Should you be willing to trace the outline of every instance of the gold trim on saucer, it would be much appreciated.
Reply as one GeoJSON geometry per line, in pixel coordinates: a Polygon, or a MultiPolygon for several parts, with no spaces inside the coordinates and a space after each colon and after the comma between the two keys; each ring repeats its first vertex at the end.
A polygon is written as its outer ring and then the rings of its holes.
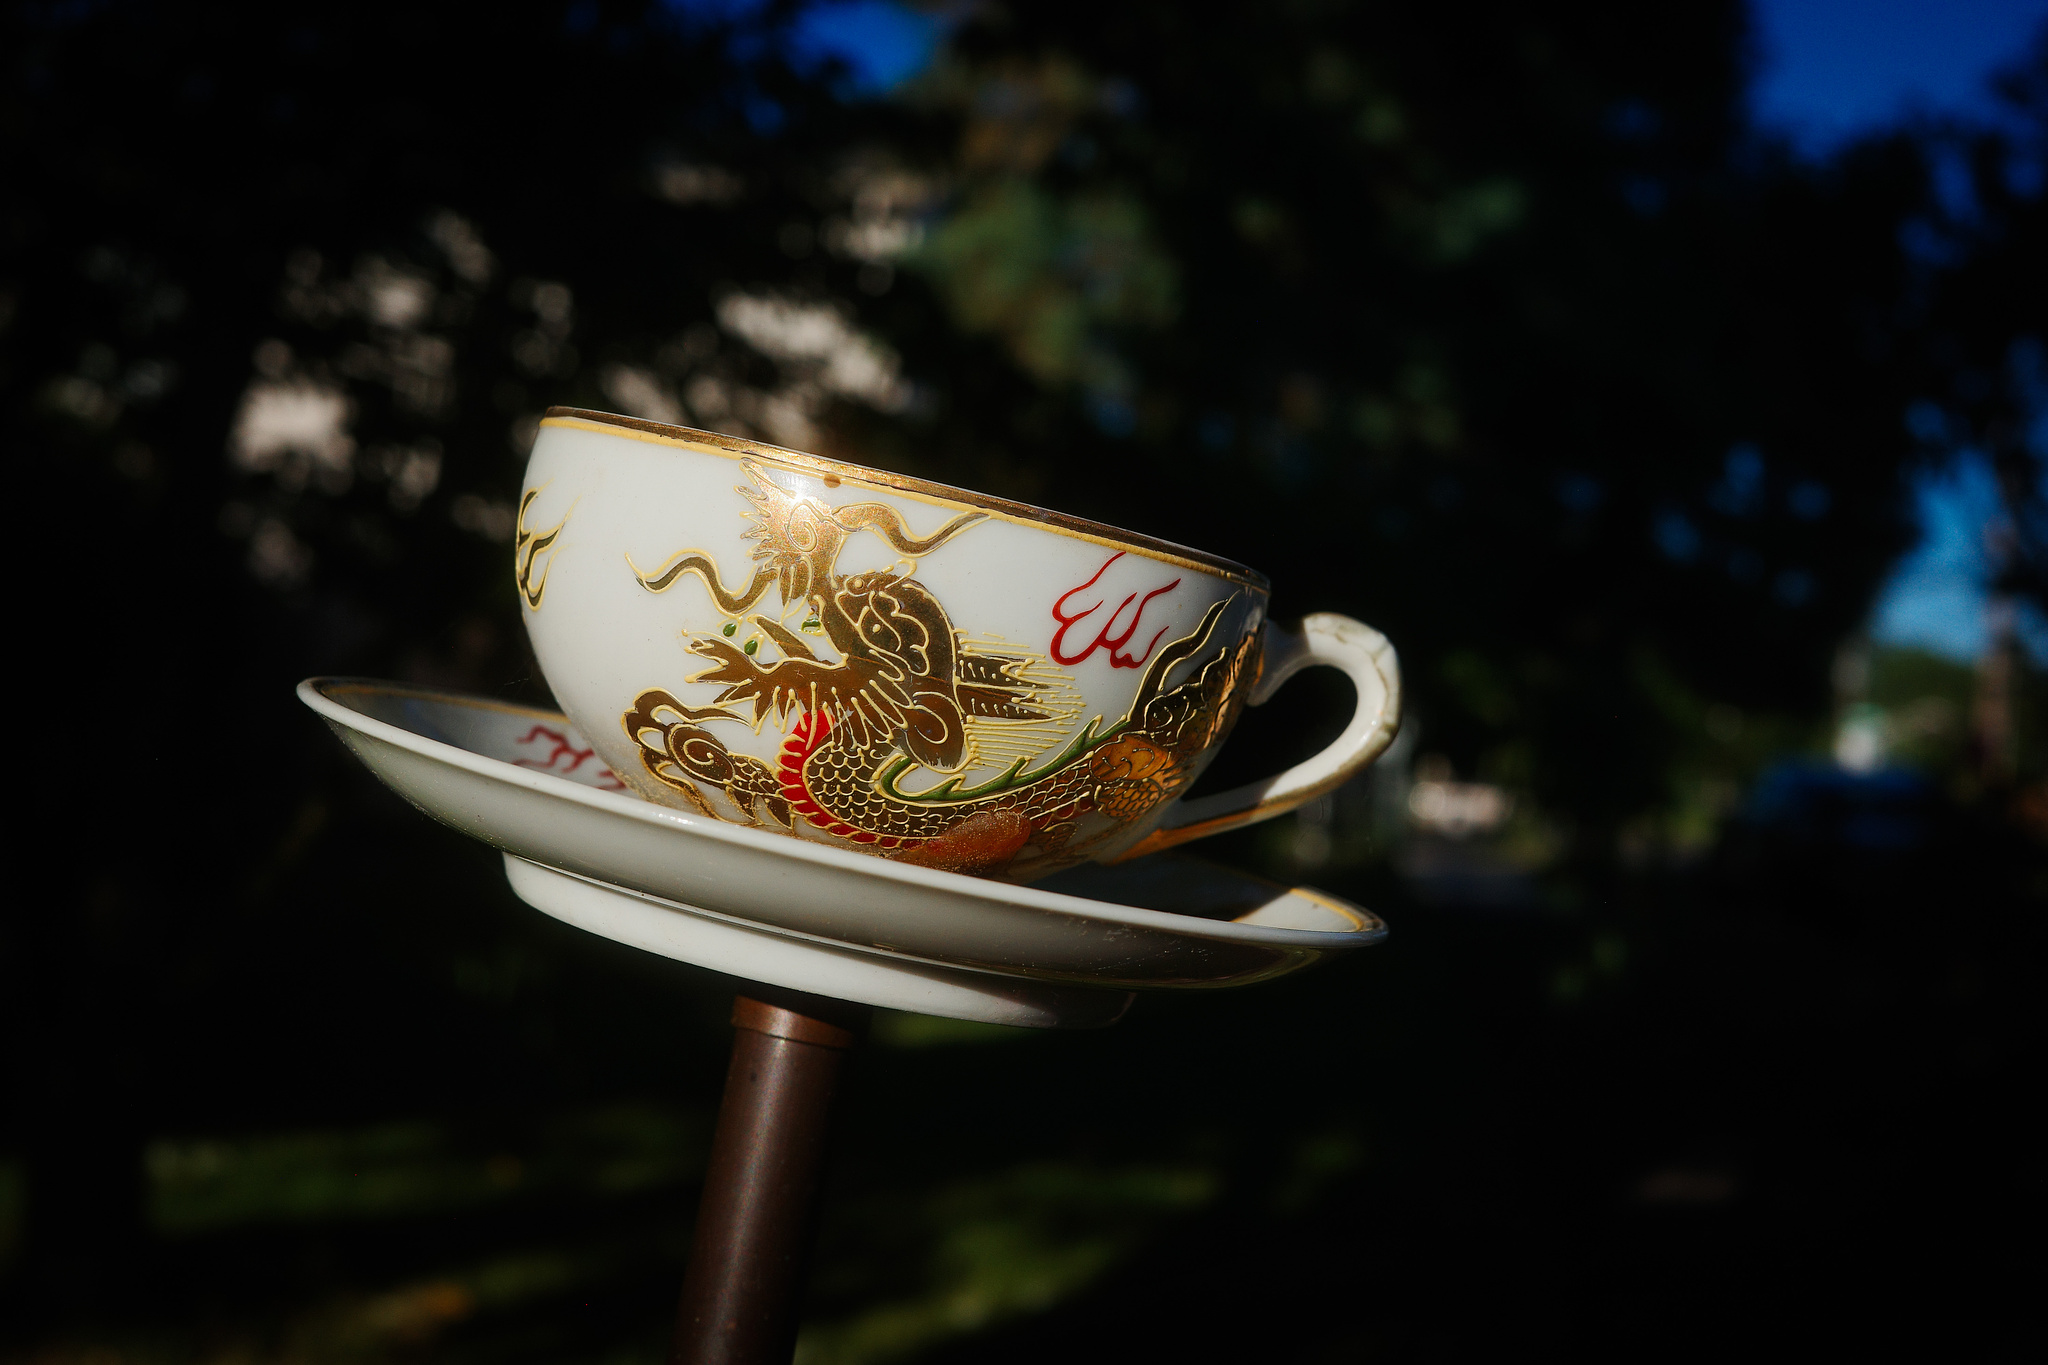
{"type": "Polygon", "coordinates": [[[1372,912],[1345,902],[1338,898],[1310,887],[1295,886],[1288,888],[1290,893],[1333,912],[1357,926],[1356,932],[1384,931],[1386,922],[1372,912]]]}

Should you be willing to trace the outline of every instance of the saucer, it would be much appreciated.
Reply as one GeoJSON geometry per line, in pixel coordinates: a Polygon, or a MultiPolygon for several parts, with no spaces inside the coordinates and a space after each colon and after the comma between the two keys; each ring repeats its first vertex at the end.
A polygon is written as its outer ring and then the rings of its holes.
{"type": "Polygon", "coordinates": [[[1191,860],[1156,856],[1120,866],[1085,865],[1028,887],[923,868],[647,802],[624,788],[563,716],[554,711],[415,686],[326,677],[300,683],[299,695],[377,776],[427,815],[504,851],[510,884],[522,899],[557,918],[632,946],[733,975],[816,994],[933,1015],[1039,1027],[1099,1027],[1120,1017],[1136,989],[1229,987],[1267,980],[1385,937],[1384,923],[1365,910],[1309,888],[1289,888],[1191,860]]]}

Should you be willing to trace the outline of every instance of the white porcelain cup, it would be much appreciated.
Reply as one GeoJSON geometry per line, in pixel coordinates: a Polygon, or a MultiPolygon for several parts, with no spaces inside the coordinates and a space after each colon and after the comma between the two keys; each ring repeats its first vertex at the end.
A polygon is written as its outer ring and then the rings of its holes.
{"type": "Polygon", "coordinates": [[[1265,578],[1215,556],[1038,508],[734,438],[560,407],[541,422],[519,507],[514,571],[537,660],[560,705],[620,778],[649,800],[720,819],[953,871],[1025,881],[1085,860],[1117,861],[1283,813],[1342,783],[1385,749],[1399,720],[1396,654],[1381,635],[1350,618],[1322,613],[1287,628],[1268,621],[1265,578]],[[1342,734],[1320,753],[1270,779],[1192,801],[1182,799],[1248,704],[1261,704],[1299,669],[1320,664],[1342,669],[1356,685],[1356,711],[1342,734]]]}

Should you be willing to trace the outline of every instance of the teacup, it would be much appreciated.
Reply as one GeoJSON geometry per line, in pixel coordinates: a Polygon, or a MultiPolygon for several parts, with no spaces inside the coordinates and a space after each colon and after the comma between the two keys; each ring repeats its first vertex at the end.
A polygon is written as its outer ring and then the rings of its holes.
{"type": "Polygon", "coordinates": [[[646,799],[712,818],[950,871],[1025,881],[1086,860],[1117,861],[1281,814],[1341,784],[1385,749],[1399,720],[1395,652],[1380,634],[1345,616],[1313,615],[1290,629],[1267,620],[1269,588],[1262,575],[1213,555],[1027,505],[740,439],[582,410],[551,408],[540,426],[518,510],[514,573],[538,664],[561,706],[616,775],[646,799]],[[1261,704],[1293,673],[1317,663],[1342,669],[1356,684],[1356,711],[1344,732],[1320,753],[1270,779],[1194,800],[1183,800],[1247,704],[1261,704]]]}

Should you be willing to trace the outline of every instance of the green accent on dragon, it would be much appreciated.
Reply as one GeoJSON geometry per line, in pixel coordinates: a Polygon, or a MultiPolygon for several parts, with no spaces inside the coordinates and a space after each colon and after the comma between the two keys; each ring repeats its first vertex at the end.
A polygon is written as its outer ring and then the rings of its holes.
{"type": "Polygon", "coordinates": [[[936,804],[974,801],[1026,787],[1060,770],[1089,749],[1128,728],[1128,721],[1120,721],[1101,734],[1094,733],[1103,720],[1098,716],[1089,721],[1058,754],[1028,773],[1024,771],[1031,758],[1019,758],[1005,771],[974,787],[959,791],[960,777],[948,778],[928,791],[913,793],[902,791],[898,780],[907,770],[919,766],[909,755],[899,755],[882,768],[873,781],[876,790],[886,797],[906,803],[936,804]]]}

